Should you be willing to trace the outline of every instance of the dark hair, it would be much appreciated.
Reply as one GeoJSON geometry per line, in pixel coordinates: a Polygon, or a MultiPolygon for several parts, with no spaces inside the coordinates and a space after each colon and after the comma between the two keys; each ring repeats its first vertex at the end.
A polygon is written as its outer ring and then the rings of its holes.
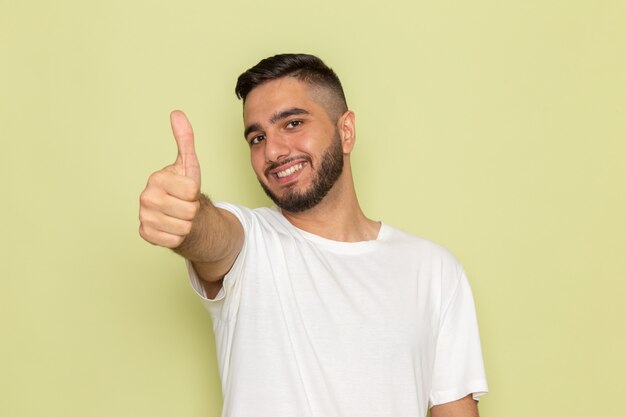
{"type": "Polygon", "coordinates": [[[235,90],[237,97],[245,102],[247,96],[252,90],[265,82],[288,76],[293,77],[314,86],[325,87],[338,97],[342,107],[347,111],[347,104],[341,83],[334,71],[325,64],[322,60],[315,56],[306,54],[281,54],[261,60],[258,64],[241,74],[238,78],[235,90]]]}

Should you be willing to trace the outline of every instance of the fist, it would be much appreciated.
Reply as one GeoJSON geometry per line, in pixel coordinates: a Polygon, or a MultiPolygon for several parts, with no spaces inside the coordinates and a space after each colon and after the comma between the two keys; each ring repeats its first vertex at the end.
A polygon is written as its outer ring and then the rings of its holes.
{"type": "Polygon", "coordinates": [[[173,111],[170,116],[171,126],[178,150],[176,161],[151,175],[146,186],[140,197],[140,205],[139,218],[140,222],[139,233],[143,239],[153,244],[173,249],[179,246],[191,232],[193,221],[200,209],[200,192],[201,180],[199,163],[195,151],[193,129],[182,111],[173,111]]]}

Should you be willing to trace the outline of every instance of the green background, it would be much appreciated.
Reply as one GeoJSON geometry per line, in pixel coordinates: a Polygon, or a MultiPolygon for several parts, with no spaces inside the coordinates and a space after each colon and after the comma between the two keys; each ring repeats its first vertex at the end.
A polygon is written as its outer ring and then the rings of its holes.
{"type": "Polygon", "coordinates": [[[357,114],[358,145],[352,157],[361,202],[367,215],[443,244],[456,254],[467,270],[476,300],[490,390],[480,403],[482,417],[621,415],[626,371],[626,144],[626,3],[622,1],[314,1],[120,1],[0,1],[0,222],[0,416],[17,416],[219,416],[220,392],[210,320],[188,285],[183,263],[176,255],[143,242],[138,235],[138,197],[150,173],[174,161],[176,153],[167,115],[174,107],[185,110],[195,129],[204,188],[213,198],[253,206],[268,204],[253,176],[242,136],[241,107],[233,92],[236,76],[262,58],[282,51],[320,54],[342,77],[350,106],[357,114]]]}

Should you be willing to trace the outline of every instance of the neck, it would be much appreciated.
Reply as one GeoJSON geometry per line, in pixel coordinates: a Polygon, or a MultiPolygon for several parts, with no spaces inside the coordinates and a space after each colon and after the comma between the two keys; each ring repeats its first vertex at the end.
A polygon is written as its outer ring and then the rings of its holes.
{"type": "Polygon", "coordinates": [[[306,211],[294,213],[282,210],[284,217],[296,227],[324,238],[337,241],[352,242],[375,240],[380,229],[380,223],[367,218],[359,205],[351,173],[350,167],[346,166],[341,176],[330,191],[318,205],[306,211]]]}

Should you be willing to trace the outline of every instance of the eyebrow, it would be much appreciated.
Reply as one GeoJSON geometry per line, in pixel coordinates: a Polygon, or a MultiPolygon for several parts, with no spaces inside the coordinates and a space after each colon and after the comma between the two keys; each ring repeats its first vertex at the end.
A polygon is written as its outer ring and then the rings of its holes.
{"type": "MultiPolygon", "coordinates": [[[[301,108],[293,107],[273,114],[269,120],[270,124],[274,124],[289,117],[296,115],[308,115],[311,113],[306,110],[301,108]]],[[[254,123],[245,128],[244,137],[247,138],[250,132],[257,130],[262,130],[260,123],[254,123]]]]}
{"type": "Polygon", "coordinates": [[[297,108],[295,107],[286,110],[275,113],[270,119],[270,124],[274,124],[279,121],[294,115],[311,114],[306,110],[301,108],[297,108]]]}

